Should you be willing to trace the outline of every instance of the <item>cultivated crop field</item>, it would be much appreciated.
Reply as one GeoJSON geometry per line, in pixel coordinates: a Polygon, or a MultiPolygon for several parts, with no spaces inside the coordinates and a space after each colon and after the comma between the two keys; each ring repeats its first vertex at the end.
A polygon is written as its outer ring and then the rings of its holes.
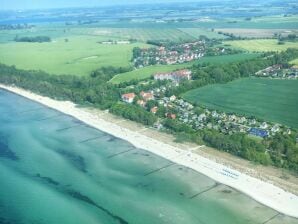
{"type": "Polygon", "coordinates": [[[125,67],[130,66],[130,61],[132,57],[132,49],[137,46],[142,47],[148,46],[144,44],[127,44],[107,45],[98,43],[99,38],[90,36],[70,36],[67,43],[64,38],[55,39],[51,42],[47,43],[17,43],[15,42],[0,44],[0,63],[11,65],[16,65],[17,68],[25,69],[42,70],[52,74],[59,74],[88,75],[90,72],[103,66],[125,67]]]}
{"type": "Polygon", "coordinates": [[[183,40],[187,41],[191,41],[195,39],[193,36],[180,30],[175,28],[171,29],[167,28],[163,29],[159,28],[90,28],[92,29],[87,29],[82,31],[90,35],[94,35],[98,36],[124,39],[135,39],[142,42],[145,42],[149,40],[164,40],[179,41],[183,40]]]}
{"type": "Polygon", "coordinates": [[[192,28],[180,28],[179,30],[197,39],[198,38],[202,35],[207,37],[211,39],[223,39],[228,38],[225,35],[219,34],[217,32],[209,30],[209,29],[192,28]]]}
{"type": "Polygon", "coordinates": [[[276,34],[280,35],[284,37],[289,35],[290,34],[298,34],[298,30],[296,29],[253,29],[245,28],[247,29],[241,28],[221,28],[219,29],[215,29],[216,32],[221,32],[226,33],[233,34],[236,36],[254,38],[272,38],[276,34]]]}
{"type": "Polygon", "coordinates": [[[229,41],[225,41],[224,43],[233,47],[245,50],[252,52],[259,52],[278,51],[283,51],[289,48],[298,48],[298,43],[296,42],[286,42],[283,44],[282,45],[278,44],[278,41],[274,39],[257,39],[255,40],[243,40],[229,41]]]}
{"type": "Polygon", "coordinates": [[[160,72],[168,72],[173,71],[179,69],[190,67],[195,64],[198,63],[227,63],[241,61],[250,59],[254,58],[258,56],[258,54],[252,54],[239,54],[231,55],[203,57],[202,59],[188,63],[181,64],[175,65],[159,65],[146,67],[129,72],[118,74],[110,81],[115,84],[126,82],[136,79],[136,80],[140,80],[149,78],[154,74],[160,72]]]}
{"type": "Polygon", "coordinates": [[[221,84],[211,85],[186,92],[183,96],[186,100],[209,108],[227,112],[243,114],[250,116],[255,116],[262,119],[287,125],[291,127],[298,128],[298,100],[297,96],[298,92],[298,80],[285,80],[253,78],[244,78],[246,79],[241,79],[225,84],[221,84]]]}

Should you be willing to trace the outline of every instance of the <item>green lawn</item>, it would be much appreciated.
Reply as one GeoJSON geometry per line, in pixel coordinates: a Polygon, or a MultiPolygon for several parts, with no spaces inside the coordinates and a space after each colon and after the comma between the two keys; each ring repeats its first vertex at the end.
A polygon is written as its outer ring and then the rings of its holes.
{"type": "Polygon", "coordinates": [[[132,48],[138,46],[140,47],[149,46],[144,44],[137,44],[107,45],[96,43],[101,39],[91,36],[71,36],[67,38],[70,41],[65,43],[64,38],[58,38],[49,43],[17,43],[15,42],[0,44],[0,63],[11,65],[16,65],[17,68],[26,69],[43,70],[52,74],[62,74],[85,75],[89,74],[92,71],[103,66],[114,66],[118,67],[122,66],[125,67],[129,66],[132,55],[132,48]]]}
{"type": "Polygon", "coordinates": [[[259,55],[257,54],[237,54],[233,55],[217,56],[208,57],[204,57],[200,60],[188,63],[176,65],[160,65],[144,67],[145,68],[135,70],[130,72],[118,74],[110,81],[113,83],[118,84],[118,83],[130,81],[135,79],[137,80],[141,80],[149,78],[154,74],[160,72],[168,72],[173,71],[179,69],[191,67],[193,64],[198,63],[228,63],[237,61],[241,61],[257,57],[259,55]]]}
{"type": "Polygon", "coordinates": [[[195,102],[205,107],[222,111],[238,113],[239,114],[252,115],[266,120],[283,124],[296,128],[298,128],[298,100],[297,96],[298,92],[298,80],[285,80],[253,78],[247,78],[245,79],[241,79],[225,84],[219,84],[211,85],[193,90],[183,94],[183,97],[190,102],[195,102]]]}
{"type": "Polygon", "coordinates": [[[233,47],[243,49],[252,52],[258,52],[277,51],[283,51],[289,48],[298,48],[298,42],[285,42],[285,44],[279,45],[277,40],[273,39],[256,39],[254,40],[245,40],[229,41],[225,41],[224,44],[227,44],[232,46],[233,47]]]}

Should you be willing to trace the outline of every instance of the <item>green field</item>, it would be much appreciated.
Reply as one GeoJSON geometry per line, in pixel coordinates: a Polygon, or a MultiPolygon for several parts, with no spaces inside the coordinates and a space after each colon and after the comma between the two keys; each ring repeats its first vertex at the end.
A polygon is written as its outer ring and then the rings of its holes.
{"type": "Polygon", "coordinates": [[[220,34],[217,33],[217,32],[209,30],[209,29],[192,28],[181,28],[178,30],[180,30],[185,33],[195,38],[199,38],[202,35],[207,37],[211,39],[213,38],[216,39],[223,39],[227,38],[227,36],[220,34]]]}
{"type": "Polygon", "coordinates": [[[295,59],[291,61],[290,60],[290,64],[292,64],[298,66],[298,58],[295,59]]]}
{"type": "Polygon", "coordinates": [[[108,45],[96,43],[101,39],[96,37],[88,36],[70,36],[68,38],[69,42],[65,42],[63,38],[54,39],[52,42],[46,43],[17,43],[15,42],[0,44],[0,63],[11,65],[16,65],[17,68],[26,69],[43,70],[51,74],[62,74],[85,75],[89,74],[90,72],[103,66],[125,67],[130,66],[130,61],[132,57],[132,48],[138,46],[140,47],[149,46],[144,44],[130,44],[108,45]]]}
{"type": "Polygon", "coordinates": [[[211,85],[186,92],[183,96],[188,101],[197,103],[208,108],[214,109],[227,112],[233,112],[239,114],[252,115],[265,120],[280,123],[294,128],[298,128],[298,100],[297,96],[298,92],[298,80],[279,80],[275,79],[245,78],[246,79],[241,79],[225,84],[221,84],[211,85]]]}
{"type": "Polygon", "coordinates": [[[235,55],[213,56],[208,57],[204,57],[198,61],[196,61],[188,63],[175,65],[159,65],[146,67],[129,72],[116,75],[111,81],[112,83],[117,84],[123,82],[127,82],[135,79],[137,80],[141,80],[149,78],[154,74],[160,72],[168,72],[173,71],[179,69],[190,67],[194,64],[199,63],[227,63],[246,60],[257,57],[259,55],[257,54],[235,54],[235,55]]]}
{"type": "Polygon", "coordinates": [[[163,40],[180,41],[182,40],[187,41],[191,41],[195,39],[195,37],[189,34],[178,29],[164,28],[165,29],[157,28],[90,28],[92,29],[88,29],[82,30],[82,33],[85,34],[106,37],[108,37],[112,39],[136,39],[139,41],[145,42],[149,40],[163,40]]]}
{"type": "Polygon", "coordinates": [[[280,45],[278,44],[278,40],[272,39],[258,39],[254,40],[245,40],[229,41],[225,41],[224,44],[231,45],[232,47],[241,49],[246,50],[252,52],[259,52],[278,51],[283,51],[289,48],[298,48],[298,42],[285,42],[285,44],[280,45]]]}
{"type": "Polygon", "coordinates": [[[91,36],[100,38],[100,40],[121,40],[136,39],[140,42],[145,42],[149,40],[153,40],[188,41],[192,41],[197,39],[200,35],[204,35],[210,38],[214,38],[218,39],[225,38],[225,36],[218,34],[207,29],[191,28],[134,28],[105,28],[101,27],[97,28],[76,26],[65,26],[56,24],[56,26],[50,25],[40,25],[36,27],[30,29],[18,30],[0,30],[0,43],[4,43],[11,42],[16,35],[23,36],[33,36],[44,35],[49,36],[52,38],[57,38],[73,36],[91,36]]]}

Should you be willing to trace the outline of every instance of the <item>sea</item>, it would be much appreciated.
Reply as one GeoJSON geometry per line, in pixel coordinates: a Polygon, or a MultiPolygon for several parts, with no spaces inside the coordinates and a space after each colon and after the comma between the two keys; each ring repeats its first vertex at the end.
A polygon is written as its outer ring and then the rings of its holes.
{"type": "Polygon", "coordinates": [[[0,224],[257,224],[297,224],[298,220],[281,214],[263,205],[234,189],[216,182],[202,174],[135,147],[128,142],[93,128],[72,117],[4,90],[0,90],[0,224]]]}

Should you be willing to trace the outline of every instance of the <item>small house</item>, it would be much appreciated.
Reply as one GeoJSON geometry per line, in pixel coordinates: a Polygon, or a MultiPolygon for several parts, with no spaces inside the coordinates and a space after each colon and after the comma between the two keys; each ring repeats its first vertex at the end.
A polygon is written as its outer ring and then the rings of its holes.
{"type": "Polygon", "coordinates": [[[134,98],[136,97],[135,93],[125,93],[127,94],[122,94],[122,96],[121,97],[124,102],[129,103],[133,103],[134,98]]]}
{"type": "Polygon", "coordinates": [[[146,92],[142,91],[140,94],[140,95],[145,101],[154,100],[154,96],[152,92],[146,92]]]}
{"type": "Polygon", "coordinates": [[[151,108],[150,112],[154,114],[156,114],[158,110],[158,107],[154,106],[156,107],[151,108]]]}

